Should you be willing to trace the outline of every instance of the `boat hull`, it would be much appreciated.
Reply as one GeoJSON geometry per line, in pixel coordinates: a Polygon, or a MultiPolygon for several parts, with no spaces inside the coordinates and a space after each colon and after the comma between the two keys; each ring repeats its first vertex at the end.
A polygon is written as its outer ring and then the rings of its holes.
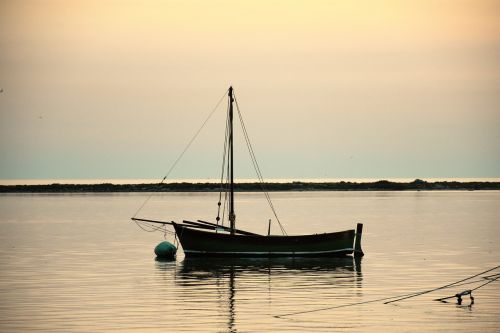
{"type": "Polygon", "coordinates": [[[355,231],[351,230],[329,233],[309,235],[291,236],[235,235],[205,231],[184,226],[173,223],[174,227],[185,254],[188,257],[342,257],[353,253],[353,248],[355,236],[355,231]]]}

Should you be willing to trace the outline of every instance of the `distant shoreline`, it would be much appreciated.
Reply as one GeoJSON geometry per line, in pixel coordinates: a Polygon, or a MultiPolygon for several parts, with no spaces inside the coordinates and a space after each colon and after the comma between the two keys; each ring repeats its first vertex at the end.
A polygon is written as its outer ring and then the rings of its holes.
{"type": "MultiPolygon", "coordinates": [[[[443,181],[429,182],[417,179],[411,182],[396,182],[384,180],[369,182],[352,182],[348,181],[330,182],[306,182],[296,181],[283,183],[271,182],[262,184],[255,182],[235,183],[235,191],[242,192],[262,191],[262,186],[268,191],[401,191],[424,190],[461,190],[465,191],[476,190],[500,190],[500,182],[476,181],[467,182],[449,181],[443,181]]],[[[94,184],[62,184],[58,183],[37,185],[0,185],[0,193],[60,193],[127,192],[218,192],[221,188],[220,183],[206,182],[179,182],[173,183],[152,184],[148,183],[136,184],[114,184],[110,183],[94,184]]]]}

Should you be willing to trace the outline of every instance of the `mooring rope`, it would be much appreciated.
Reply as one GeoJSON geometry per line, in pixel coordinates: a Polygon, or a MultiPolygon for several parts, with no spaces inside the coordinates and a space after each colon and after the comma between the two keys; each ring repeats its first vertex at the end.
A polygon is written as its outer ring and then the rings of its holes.
{"type": "MultiPolygon", "coordinates": [[[[296,312],[273,316],[276,318],[281,318],[296,315],[308,313],[318,312],[328,310],[340,308],[353,306],[371,303],[384,301],[385,300],[393,299],[396,297],[401,297],[401,295],[397,295],[399,296],[388,297],[372,300],[359,302],[351,303],[340,305],[323,308],[317,309],[308,310],[296,312]]],[[[414,293],[412,294],[406,294],[409,295],[413,295],[414,293]]]]}
{"type": "Polygon", "coordinates": [[[494,282],[500,278],[500,277],[498,277],[494,279],[489,279],[489,281],[474,288],[469,291],[474,291],[483,287],[484,286],[485,286],[493,282],[494,282]]]}
{"type": "Polygon", "coordinates": [[[398,299],[386,302],[383,304],[388,304],[404,300],[410,298],[418,296],[432,292],[454,286],[459,283],[472,279],[476,277],[492,271],[498,269],[500,266],[496,266],[496,267],[474,275],[469,277],[444,286],[424,291],[423,291],[412,296],[406,296],[399,298],[398,299]]]}
{"type": "Polygon", "coordinates": [[[491,279],[491,278],[495,279],[500,278],[500,273],[496,273],[498,274],[494,274],[482,277],[482,279],[491,279]]]}
{"type": "MultiPolygon", "coordinates": [[[[317,309],[301,311],[279,315],[273,316],[276,318],[282,318],[295,315],[318,312],[323,311],[347,307],[379,302],[388,301],[382,304],[387,304],[401,300],[410,298],[425,294],[430,292],[449,288],[454,287],[476,283],[486,280],[488,281],[470,290],[470,292],[474,291],[500,279],[500,275],[496,274],[489,276],[484,277],[480,280],[465,282],[479,276],[497,269],[500,268],[500,265],[495,267],[487,270],[480,273],[453,283],[447,285],[422,292],[416,292],[407,294],[381,298],[372,300],[358,302],[339,305],[317,309]],[[491,276],[498,276],[492,280],[491,276]]],[[[451,298],[456,296],[452,296],[451,298]]]]}
{"type": "MultiPolygon", "coordinates": [[[[498,275],[495,279],[487,278],[488,282],[482,284],[474,288],[456,294],[452,296],[445,297],[437,299],[434,300],[437,301],[443,301],[448,299],[457,298],[458,304],[461,304],[462,300],[461,301],[461,296],[468,295],[470,295],[472,303],[474,299],[472,295],[472,292],[485,286],[493,282],[494,282],[500,278],[498,275]]],[[[474,283],[472,282],[467,282],[469,283],[464,283],[464,285],[474,283]]],[[[483,280],[479,280],[483,282],[485,278],[483,276],[483,280]]],[[[454,285],[454,287],[462,285],[460,284],[458,285],[454,285]]],[[[476,284],[479,281],[475,281],[476,284]]]]}

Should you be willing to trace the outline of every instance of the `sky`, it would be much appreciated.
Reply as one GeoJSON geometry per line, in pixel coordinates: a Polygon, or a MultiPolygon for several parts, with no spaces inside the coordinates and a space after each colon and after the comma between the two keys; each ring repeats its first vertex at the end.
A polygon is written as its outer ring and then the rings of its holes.
{"type": "MultiPolygon", "coordinates": [[[[93,0],[53,1],[0,0],[0,179],[77,179],[162,178],[231,84],[234,88],[264,178],[294,179],[309,178],[391,178],[500,177],[500,1],[313,1],[160,1],[156,0],[124,1],[93,0]]],[[[217,179],[220,175],[226,106],[224,101],[169,177],[175,179],[217,179]]],[[[235,178],[256,178],[238,128],[236,128],[235,178]]]]}

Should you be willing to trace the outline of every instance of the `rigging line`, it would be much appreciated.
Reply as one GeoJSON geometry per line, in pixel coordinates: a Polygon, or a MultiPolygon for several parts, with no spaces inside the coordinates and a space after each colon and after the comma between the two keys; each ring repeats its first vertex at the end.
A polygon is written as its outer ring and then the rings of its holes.
{"type": "Polygon", "coordinates": [[[143,222],[135,221],[142,230],[150,232],[159,231],[163,232],[165,231],[169,232],[165,229],[167,228],[163,225],[162,226],[152,225],[146,222],[143,222]],[[147,229],[149,230],[146,230],[147,229]]]}
{"type": "Polygon", "coordinates": [[[263,176],[258,165],[258,163],[250,141],[249,138],[248,132],[246,131],[246,127],[243,120],[242,115],[237,102],[236,97],[235,100],[241,125],[243,130],[245,139],[252,161],[253,165],[254,163],[254,168],[257,174],[259,181],[263,182],[263,176]]]}
{"type": "Polygon", "coordinates": [[[237,109],[240,121],[243,131],[245,139],[251,158],[253,164],[259,180],[259,184],[277,221],[280,228],[283,234],[287,236],[287,234],[278,217],[275,209],[268,192],[264,186],[264,181],[262,173],[259,166],[247,131],[243,119],[239,106],[237,99],[233,92],[235,102],[237,109]]]}
{"type": "Polygon", "coordinates": [[[144,231],[149,232],[153,232],[158,231],[158,228],[156,227],[149,226],[148,225],[149,229],[144,226],[136,221],[135,220],[136,225],[141,229],[144,231]]]}
{"type": "MultiPolygon", "coordinates": [[[[259,184],[265,195],[268,202],[268,203],[273,211],[274,214],[278,221],[279,223],[279,218],[278,218],[275,210],[269,195],[267,191],[264,187],[264,181],[262,173],[260,170],[253,148],[250,141],[249,136],[240,111],[238,106],[237,104],[238,113],[239,111],[240,122],[243,129],[244,134],[246,143],[247,143],[247,147],[249,150],[254,168],[255,169],[260,183],[259,184]]],[[[282,232],[283,230],[282,226],[280,226],[282,228],[282,232]]]]}
{"type": "MultiPolygon", "coordinates": [[[[229,205],[228,201],[229,183],[229,163],[227,163],[227,170],[225,182],[224,199],[223,211],[222,222],[222,226],[224,226],[224,223],[226,215],[226,209],[227,211],[229,210],[228,205],[229,205]]],[[[229,161],[229,151],[227,151],[227,158],[229,161]]]]}
{"type": "MultiPolygon", "coordinates": [[[[224,226],[224,222],[226,217],[226,209],[229,210],[227,207],[228,203],[229,181],[229,169],[230,167],[229,162],[225,164],[226,173],[225,171],[226,178],[222,180],[226,182],[221,182],[221,192],[224,192],[224,201],[222,205],[222,214],[221,225],[224,226]]],[[[226,160],[229,161],[229,151],[230,150],[226,149],[225,156],[226,160]]],[[[229,116],[227,119],[228,121],[227,126],[229,126],[229,116]]],[[[229,127],[227,127],[228,132],[229,131],[229,127]]]]}
{"type": "Polygon", "coordinates": [[[227,197],[228,195],[228,186],[226,183],[226,189],[224,195],[224,201],[223,206],[222,217],[221,221],[222,221],[221,225],[224,226],[224,222],[226,217],[226,211],[228,203],[227,197]]]}
{"type": "MultiPolygon", "coordinates": [[[[224,206],[224,213],[229,227],[229,217],[230,205],[229,201],[230,193],[230,186],[231,188],[230,181],[230,166],[228,161],[227,165],[226,176],[226,181],[225,196],[224,201],[225,199],[224,206]]],[[[227,159],[229,162],[229,149],[227,152],[227,159]]]]}
{"type": "Polygon", "coordinates": [[[251,159],[259,181],[259,184],[265,195],[269,205],[271,206],[271,209],[273,209],[272,204],[269,197],[267,192],[263,186],[262,181],[263,183],[263,177],[258,166],[255,155],[254,154],[251,145],[249,141],[248,135],[244,126],[244,124],[240,114],[239,112],[240,119],[240,123],[243,129],[245,141],[246,141],[247,147],[249,151],[251,159]]]}
{"type": "Polygon", "coordinates": [[[160,226],[155,226],[148,224],[147,224],[143,222],[135,221],[134,219],[134,221],[138,227],[142,229],[143,231],[150,232],[158,231],[158,230],[163,228],[163,226],[159,227],[160,226]]]}
{"type": "Polygon", "coordinates": [[[269,194],[267,190],[265,189],[263,176],[258,165],[258,163],[246,129],[240,110],[238,109],[240,120],[241,125],[243,129],[245,140],[251,156],[252,162],[256,171],[259,180],[259,184],[263,192],[272,211],[278,222],[278,224],[283,234],[286,235],[286,232],[280,222],[269,194]]]}
{"type": "Polygon", "coordinates": [[[239,106],[235,96],[235,100],[240,121],[244,134],[245,140],[247,144],[252,161],[254,165],[254,168],[260,181],[263,182],[263,176],[261,172],[252,146],[250,141],[249,136],[240,111],[239,106]]]}
{"type": "Polygon", "coordinates": [[[163,233],[175,234],[175,233],[168,230],[167,230],[165,226],[155,226],[142,222],[135,221],[136,224],[144,231],[148,232],[152,232],[159,231],[163,233]]]}
{"type": "Polygon", "coordinates": [[[384,302],[384,304],[388,304],[396,302],[407,299],[413,297],[419,296],[425,294],[450,287],[460,283],[474,278],[494,270],[498,269],[500,266],[496,266],[496,267],[474,275],[464,279],[455,282],[444,286],[420,292],[412,296],[405,296],[397,299],[386,302],[384,302]]]}
{"type": "Polygon", "coordinates": [[[229,117],[230,116],[226,115],[226,122],[225,135],[224,142],[223,157],[223,161],[221,171],[221,192],[223,188],[224,177],[226,163],[226,159],[228,144],[228,140],[227,140],[229,133],[229,117]]]}
{"type": "MultiPolygon", "coordinates": [[[[228,91],[227,89],[215,106],[206,118],[195,134],[190,140],[181,153],[172,165],[166,174],[163,178],[158,185],[161,185],[167,178],[188,149],[197,137],[208,121],[212,116],[218,108],[221,102],[222,102],[228,91]]],[[[143,208],[149,200],[150,200],[154,193],[151,193],[146,199],[133,216],[135,218],[137,215],[143,208]]]]}
{"type": "MultiPolygon", "coordinates": [[[[227,144],[227,140],[229,128],[229,117],[227,114],[226,119],[226,125],[224,142],[223,157],[222,165],[221,170],[221,176],[220,185],[221,185],[219,193],[218,208],[217,214],[216,223],[219,224],[220,215],[221,203],[222,193],[224,189],[224,180],[225,168],[226,160],[227,144]]],[[[223,226],[223,222],[222,220],[222,224],[223,226]]],[[[227,102],[230,103],[230,101],[227,102]]]]}

